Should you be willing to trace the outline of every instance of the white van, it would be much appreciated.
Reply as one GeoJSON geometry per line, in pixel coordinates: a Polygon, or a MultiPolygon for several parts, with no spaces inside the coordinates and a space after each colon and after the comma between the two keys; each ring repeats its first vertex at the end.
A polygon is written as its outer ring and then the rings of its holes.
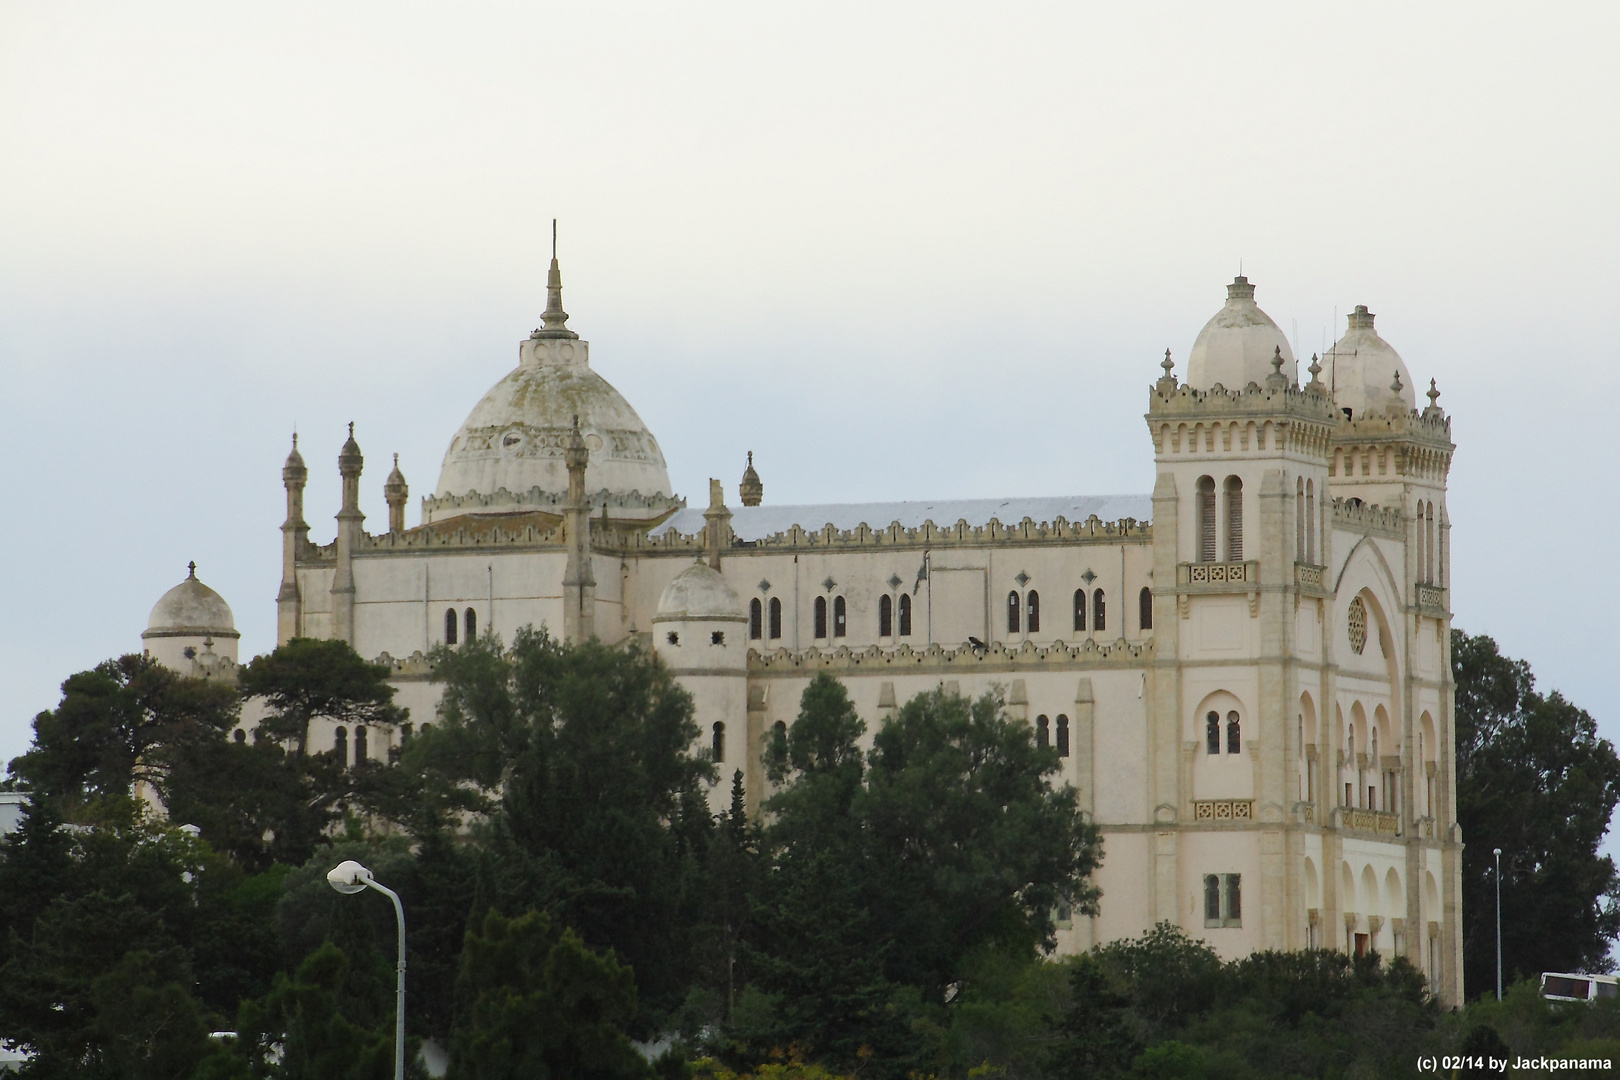
{"type": "Polygon", "coordinates": [[[1544,998],[1560,1001],[1584,1001],[1620,996],[1620,976],[1545,972],[1541,976],[1540,992],[1544,998]]]}

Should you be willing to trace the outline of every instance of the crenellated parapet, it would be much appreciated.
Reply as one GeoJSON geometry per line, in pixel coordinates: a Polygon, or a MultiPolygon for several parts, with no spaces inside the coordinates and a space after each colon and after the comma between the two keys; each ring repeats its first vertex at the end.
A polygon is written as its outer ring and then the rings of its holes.
{"type": "MultiPolygon", "coordinates": [[[[546,491],[537,486],[516,494],[503,488],[489,494],[475,492],[459,495],[427,496],[422,499],[422,520],[444,525],[463,514],[505,514],[535,512],[549,514],[558,519],[562,518],[568,499],[566,491],[546,491]]],[[[606,511],[609,517],[635,521],[645,527],[656,525],[686,506],[686,499],[656,493],[646,496],[637,491],[617,493],[603,489],[587,497],[594,512],[606,511]]]]}
{"type": "Polygon", "coordinates": [[[1399,508],[1388,508],[1362,502],[1356,499],[1334,498],[1332,506],[1333,524],[1359,532],[1380,535],[1399,540],[1405,538],[1406,517],[1399,508]]]}
{"type": "Polygon", "coordinates": [[[1413,479],[1439,483],[1446,480],[1455,446],[1451,439],[1450,418],[1439,408],[1432,406],[1421,411],[1412,410],[1381,415],[1365,415],[1352,418],[1341,416],[1334,428],[1329,463],[1329,475],[1333,477],[1380,479],[1413,479]]]}
{"type": "Polygon", "coordinates": [[[1073,667],[1134,668],[1153,658],[1153,639],[1134,644],[1121,639],[1109,644],[1086,639],[1071,646],[1059,640],[1043,646],[1032,643],[995,643],[979,648],[966,643],[952,649],[936,643],[920,649],[905,644],[889,650],[881,647],[789,650],[785,647],[766,654],[750,649],[748,656],[749,677],[804,674],[824,671],[836,674],[891,672],[927,674],[938,673],[1002,673],[1068,669],[1073,667]]]}
{"type": "MultiPolygon", "coordinates": [[[[866,549],[906,549],[1065,544],[1112,544],[1124,541],[1151,543],[1151,523],[1128,517],[1107,523],[1094,514],[1084,522],[1070,522],[1060,516],[1049,522],[1037,522],[1028,517],[1015,524],[1004,524],[994,518],[977,527],[960,518],[955,525],[942,526],[929,520],[916,527],[906,527],[896,521],[881,529],[862,523],[851,529],[838,529],[829,523],[814,531],[797,526],[750,541],[730,535],[730,548],[788,554],[866,549]]],[[[658,533],[628,534],[608,540],[603,549],[625,554],[694,553],[705,550],[704,533],[683,534],[667,530],[658,533]]]]}
{"type": "Polygon", "coordinates": [[[1290,451],[1313,458],[1326,456],[1338,414],[1318,381],[1302,387],[1287,383],[1280,374],[1268,378],[1265,388],[1252,381],[1243,389],[1228,389],[1218,383],[1203,392],[1176,381],[1168,372],[1150,391],[1147,420],[1158,455],[1290,451]]]}

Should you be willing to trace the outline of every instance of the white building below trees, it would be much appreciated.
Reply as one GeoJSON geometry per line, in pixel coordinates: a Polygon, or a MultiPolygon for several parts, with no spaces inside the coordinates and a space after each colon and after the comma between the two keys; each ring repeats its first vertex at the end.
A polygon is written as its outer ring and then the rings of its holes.
{"type": "MultiPolygon", "coordinates": [[[[1158,477],[1152,494],[786,506],[767,504],[751,457],[734,507],[713,480],[704,510],[674,496],[660,447],[629,403],[590,366],[589,345],[568,327],[554,258],[543,325],[518,345],[518,365],[481,398],[454,437],[416,525],[406,525],[407,484],[396,463],[385,484],[387,530],[368,533],[358,502],[364,461],[352,430],[338,457],[343,493],[332,543],[313,542],[302,505],[307,470],[296,444],[288,458],[278,637],[340,638],[392,668],[400,703],[431,717],[438,697],[425,657],[435,647],[535,625],[570,640],[640,641],[660,655],[694,696],[704,751],[723,763],[711,803],[721,809],[733,770],[741,768],[753,807],[770,789],[760,758],[773,733],[794,721],[804,685],[822,670],[842,680],[872,731],[913,694],[939,687],[973,697],[992,690],[1060,756],[1062,773],[1105,836],[1100,915],[1060,920],[1060,948],[1072,952],[1170,920],[1231,958],[1259,949],[1321,947],[1407,956],[1449,1004],[1461,1002],[1460,835],[1455,819],[1446,480],[1454,444],[1433,383],[1421,410],[1406,365],[1359,306],[1344,337],[1301,378],[1288,343],[1241,276],[1192,346],[1181,382],[1167,353],[1145,414],[1158,477]]],[[[229,671],[237,657],[229,606],[193,575],[159,601],[144,639],[151,655],[192,674],[229,671]]],[[[327,730],[316,736],[350,756],[384,756],[392,734],[327,730]]]]}

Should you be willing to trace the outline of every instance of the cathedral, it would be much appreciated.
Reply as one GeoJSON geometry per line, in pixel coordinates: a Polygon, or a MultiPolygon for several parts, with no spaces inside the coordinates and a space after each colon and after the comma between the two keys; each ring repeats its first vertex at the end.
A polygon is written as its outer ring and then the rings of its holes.
{"type": "MultiPolygon", "coordinates": [[[[384,482],[387,528],[368,532],[359,506],[364,460],[352,428],[336,459],[343,492],[331,543],[311,539],[303,498],[308,469],[295,441],[287,461],[277,637],[341,638],[385,666],[417,721],[433,717],[439,691],[426,658],[432,649],[534,625],[570,640],[637,641],[657,653],[694,697],[702,751],[722,765],[711,803],[721,809],[733,770],[742,770],[752,807],[771,789],[760,762],[766,743],[794,720],[807,681],[826,671],[845,685],[871,732],[913,695],[935,688],[974,697],[991,691],[1061,759],[1061,774],[1104,835],[1099,915],[1058,911],[1060,951],[1073,952],[1171,921],[1231,959],[1259,949],[1333,948],[1408,957],[1447,1005],[1461,1002],[1460,833],[1455,818],[1446,482],[1454,444],[1432,380],[1422,409],[1408,367],[1358,306],[1342,339],[1301,373],[1288,342],[1241,275],[1193,343],[1180,375],[1168,351],[1147,394],[1146,431],[1157,469],[1151,494],[773,506],[750,457],[733,505],[717,480],[698,509],[673,493],[661,447],[626,399],[591,367],[589,344],[569,327],[553,257],[543,324],[518,344],[517,365],[481,397],[449,442],[435,489],[407,524],[408,485],[396,462],[384,482]]],[[[143,639],[149,654],[188,673],[230,675],[238,638],[227,603],[198,579],[194,573],[159,601],[143,639]]],[[[332,729],[319,736],[352,760],[386,754],[393,732],[332,729]]]]}

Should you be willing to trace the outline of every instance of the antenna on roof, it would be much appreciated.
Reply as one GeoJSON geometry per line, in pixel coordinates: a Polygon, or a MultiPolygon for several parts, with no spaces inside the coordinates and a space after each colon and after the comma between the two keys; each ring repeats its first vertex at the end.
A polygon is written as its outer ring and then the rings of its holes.
{"type": "Polygon", "coordinates": [[[553,233],[552,239],[553,241],[553,252],[552,256],[554,260],[557,258],[557,219],[554,218],[552,223],[553,227],[552,231],[553,233]]]}

